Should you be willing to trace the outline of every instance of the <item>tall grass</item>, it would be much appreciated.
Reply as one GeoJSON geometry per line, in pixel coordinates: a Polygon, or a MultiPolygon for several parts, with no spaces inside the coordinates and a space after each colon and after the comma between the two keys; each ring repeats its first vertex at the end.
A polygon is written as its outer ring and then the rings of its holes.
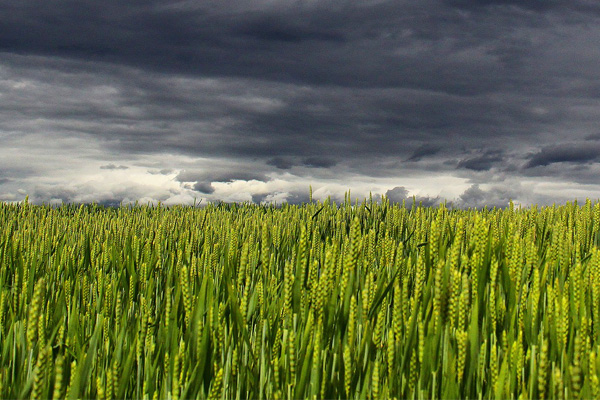
{"type": "Polygon", "coordinates": [[[314,202],[301,206],[209,205],[202,209],[186,207],[124,207],[116,209],[91,205],[58,207],[0,204],[0,398],[146,398],[150,399],[341,398],[600,398],[598,353],[600,349],[600,203],[570,204],[552,207],[479,211],[395,206],[385,200],[341,204],[314,202]]]}

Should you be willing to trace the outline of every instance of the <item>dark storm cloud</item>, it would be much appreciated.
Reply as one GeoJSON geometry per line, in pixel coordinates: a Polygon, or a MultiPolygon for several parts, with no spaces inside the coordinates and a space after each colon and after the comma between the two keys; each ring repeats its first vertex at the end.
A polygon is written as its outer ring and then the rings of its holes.
{"type": "Polygon", "coordinates": [[[267,161],[267,164],[283,170],[290,169],[295,165],[293,161],[288,158],[276,157],[267,161]]]}
{"type": "MultiPolygon", "coordinates": [[[[9,174],[17,191],[23,178],[62,177],[65,159],[76,155],[96,173],[117,175],[126,166],[132,175],[141,164],[154,180],[188,187],[202,194],[220,196],[221,182],[320,179],[351,184],[355,178],[423,177],[423,184],[435,176],[460,177],[472,185],[486,180],[500,182],[510,173],[518,178],[553,176],[577,182],[590,182],[597,171],[590,165],[599,159],[597,128],[599,123],[600,5],[591,1],[492,0],[352,1],[147,1],[129,0],[118,2],[59,0],[51,1],[0,1],[0,153],[0,168],[24,168],[31,163],[13,155],[29,149],[33,160],[41,154],[47,157],[25,174],[9,174]],[[555,173],[556,163],[569,173],[555,173]]],[[[278,185],[270,192],[255,185],[246,199],[256,196],[256,201],[295,201],[304,197],[278,185]]],[[[504,202],[478,187],[465,194],[464,204],[475,204],[482,195],[485,202],[504,202]]],[[[98,190],[90,186],[67,187],[65,194],[38,190],[39,197],[82,198],[68,190],[98,190]]],[[[100,197],[110,202],[144,193],[142,189],[129,188],[130,193],[101,193],[100,197]]],[[[399,188],[390,195],[407,199],[399,188]]],[[[438,201],[425,195],[423,201],[438,201]]]]}
{"type": "Polygon", "coordinates": [[[314,156],[312,157],[308,157],[303,159],[302,161],[303,165],[313,168],[326,168],[331,167],[337,164],[337,162],[336,161],[326,157],[318,157],[314,156]]]}
{"type": "Polygon", "coordinates": [[[592,144],[583,142],[585,143],[571,143],[559,144],[542,148],[539,152],[531,155],[529,161],[525,164],[525,168],[531,168],[549,165],[555,163],[569,162],[578,164],[596,161],[600,158],[600,144],[592,144]]]}
{"type": "Polygon", "coordinates": [[[361,5],[331,3],[290,5],[282,1],[274,7],[249,2],[165,3],[161,2],[79,3],[60,1],[49,6],[25,2],[18,6],[5,6],[9,17],[0,21],[0,47],[22,54],[44,54],[87,60],[86,64],[56,65],[56,70],[71,68],[93,68],[71,84],[82,89],[54,111],[47,100],[29,112],[30,117],[44,115],[56,129],[65,132],[85,132],[106,140],[113,150],[144,153],[168,151],[193,155],[257,157],[276,161],[275,168],[284,169],[299,162],[281,157],[323,158],[333,153],[325,167],[330,167],[347,158],[393,156],[415,161],[435,155],[441,146],[451,151],[484,138],[528,135],[534,129],[545,129],[566,116],[554,104],[544,104],[543,115],[529,110],[531,90],[549,91],[539,84],[544,76],[543,63],[534,74],[527,65],[540,51],[528,34],[548,25],[541,17],[523,15],[511,9],[498,11],[497,15],[473,18],[435,1],[413,2],[383,2],[361,5]],[[161,71],[161,75],[125,72],[101,65],[97,61],[134,65],[144,70],[161,71]],[[94,85],[115,85],[117,92],[104,94],[103,101],[86,102],[94,85]],[[233,77],[234,81],[197,82],[175,78],[173,71],[192,77],[233,77]],[[190,56],[180,61],[182,51],[190,56]],[[82,79],[88,75],[98,82],[82,79]],[[76,38],[77,46],[68,46],[76,38]]]}
{"type": "Polygon", "coordinates": [[[585,138],[585,140],[592,141],[600,141],[600,133],[595,133],[593,134],[587,135],[585,138]]]}
{"type": "Polygon", "coordinates": [[[418,161],[425,157],[434,155],[440,152],[442,148],[440,145],[434,144],[423,144],[416,149],[408,159],[408,161],[418,161]]]}
{"type": "MultiPolygon", "coordinates": [[[[500,87],[498,74],[509,80],[503,84],[536,79],[534,75],[507,75],[488,52],[506,44],[498,36],[514,30],[510,23],[544,23],[531,16],[524,17],[510,10],[499,11],[498,15],[479,21],[470,19],[454,8],[433,0],[417,2],[401,1],[385,1],[372,4],[326,1],[314,3],[300,2],[257,3],[248,1],[226,1],[195,4],[189,2],[127,1],[118,2],[61,0],[43,3],[25,0],[17,3],[3,2],[0,11],[4,17],[0,23],[0,50],[24,54],[38,54],[126,64],[156,71],[206,76],[250,77],[282,82],[357,87],[409,87],[458,93],[481,93],[500,87]],[[471,82],[475,73],[478,81],[471,82]]],[[[519,45],[524,51],[531,46],[531,42],[525,41],[519,45]]]]}
{"type": "Polygon", "coordinates": [[[259,41],[267,41],[299,43],[303,41],[324,41],[343,42],[345,39],[344,34],[328,31],[326,26],[318,27],[302,26],[299,21],[283,20],[275,15],[266,15],[263,17],[256,18],[245,25],[238,28],[237,32],[259,41]]]}
{"type": "MultiPolygon", "coordinates": [[[[354,32],[349,28],[363,16],[363,7],[334,7],[328,1],[319,6],[298,6],[282,3],[278,6],[242,1],[204,2],[200,4],[181,2],[141,2],[132,0],[115,3],[92,1],[83,3],[71,0],[60,0],[50,3],[28,1],[0,4],[0,11],[5,17],[0,24],[0,49],[12,52],[46,54],[100,60],[153,68],[157,70],[186,73],[299,80],[314,79],[326,82],[335,76],[337,80],[349,82],[348,77],[329,72],[324,66],[307,57],[315,48],[330,51],[344,42],[346,34],[354,32]],[[283,58],[282,49],[289,53],[283,58]]],[[[379,14],[396,7],[387,6],[375,13],[379,14]]]]}
{"type": "Polygon", "coordinates": [[[549,9],[560,4],[561,2],[557,0],[445,0],[445,3],[463,8],[471,8],[495,6],[513,6],[540,11],[549,9]]]}
{"type": "Polygon", "coordinates": [[[279,169],[286,170],[290,169],[295,166],[302,166],[310,168],[327,168],[335,166],[338,162],[330,157],[324,156],[312,156],[301,159],[294,159],[290,157],[276,157],[267,161],[267,165],[273,166],[279,169]]]}
{"type": "Polygon", "coordinates": [[[488,150],[482,154],[474,157],[464,159],[459,162],[457,166],[459,168],[463,168],[476,171],[484,171],[490,169],[497,164],[503,161],[502,151],[496,150],[488,150]]]}

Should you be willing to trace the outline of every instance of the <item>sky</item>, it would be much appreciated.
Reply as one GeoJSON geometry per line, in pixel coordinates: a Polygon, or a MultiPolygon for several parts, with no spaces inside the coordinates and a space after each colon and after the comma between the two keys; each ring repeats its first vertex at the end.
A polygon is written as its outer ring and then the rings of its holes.
{"type": "Polygon", "coordinates": [[[387,195],[391,201],[416,200],[432,207],[446,200],[459,207],[506,206],[510,200],[523,206],[600,198],[600,4],[595,0],[441,0],[339,1],[236,0],[155,1],[145,0],[0,0],[0,201],[21,201],[28,195],[32,203],[95,202],[108,205],[135,203],[191,204],[197,202],[303,203],[309,200],[309,185],[315,199],[342,201],[349,189],[353,198],[387,195]]]}

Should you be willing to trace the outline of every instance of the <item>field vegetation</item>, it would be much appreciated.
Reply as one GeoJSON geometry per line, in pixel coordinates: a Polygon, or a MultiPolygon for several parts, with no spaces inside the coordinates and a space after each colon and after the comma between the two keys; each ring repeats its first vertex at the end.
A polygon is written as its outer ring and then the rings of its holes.
{"type": "Polygon", "coordinates": [[[0,398],[196,399],[465,398],[529,399],[600,398],[600,203],[569,203],[563,206],[472,210],[402,206],[383,199],[351,203],[349,193],[344,204],[313,202],[303,205],[261,206],[246,204],[210,204],[203,208],[147,206],[107,208],[96,205],[35,206],[27,203],[0,205],[0,398]]]}

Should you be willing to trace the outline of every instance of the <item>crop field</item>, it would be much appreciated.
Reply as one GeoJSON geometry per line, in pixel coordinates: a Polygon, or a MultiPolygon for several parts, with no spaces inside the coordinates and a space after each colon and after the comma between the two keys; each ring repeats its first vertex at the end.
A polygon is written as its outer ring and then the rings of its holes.
{"type": "Polygon", "coordinates": [[[462,210],[390,204],[387,199],[351,203],[349,193],[344,203],[312,201],[305,205],[260,206],[248,204],[210,204],[203,208],[150,206],[107,208],[95,205],[36,206],[26,203],[0,205],[0,398],[195,399],[389,399],[494,399],[555,399],[600,398],[600,203],[585,202],[550,207],[462,210]]]}

